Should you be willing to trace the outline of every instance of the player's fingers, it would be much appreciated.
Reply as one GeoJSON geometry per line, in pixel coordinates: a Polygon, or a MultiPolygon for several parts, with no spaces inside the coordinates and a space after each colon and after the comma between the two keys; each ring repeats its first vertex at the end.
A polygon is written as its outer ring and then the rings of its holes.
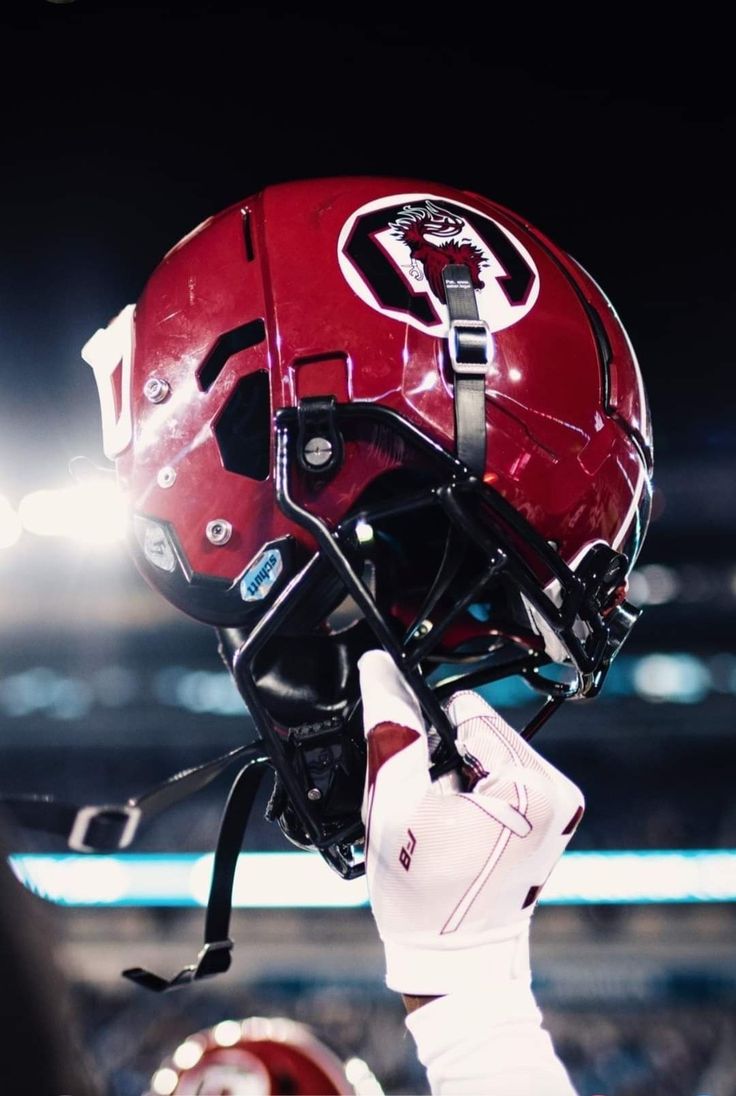
{"type": "Polygon", "coordinates": [[[430,786],[428,746],[424,719],[418,702],[390,656],[384,650],[373,650],[363,654],[358,663],[365,732],[368,750],[367,764],[366,797],[375,798],[374,811],[377,804],[384,813],[399,812],[408,804],[415,802],[430,786]]]}
{"type": "Polygon", "coordinates": [[[379,724],[389,722],[409,728],[423,735],[425,731],[424,719],[418,702],[390,655],[384,650],[377,649],[363,653],[358,663],[365,735],[379,724]]]}
{"type": "Polygon", "coordinates": [[[569,840],[583,814],[585,802],[579,787],[535,750],[478,694],[465,691],[455,695],[447,706],[448,716],[456,726],[459,752],[473,759],[470,764],[475,780],[472,791],[479,797],[505,800],[527,819],[534,801],[543,814],[538,816],[536,822],[540,832],[546,828],[563,835],[569,840]]]}
{"type": "Polygon", "coordinates": [[[463,755],[469,755],[476,779],[481,779],[487,774],[493,779],[510,766],[524,766],[530,763],[533,755],[529,746],[507,722],[477,692],[463,691],[454,695],[446,706],[448,717],[456,729],[458,750],[463,755]]]}

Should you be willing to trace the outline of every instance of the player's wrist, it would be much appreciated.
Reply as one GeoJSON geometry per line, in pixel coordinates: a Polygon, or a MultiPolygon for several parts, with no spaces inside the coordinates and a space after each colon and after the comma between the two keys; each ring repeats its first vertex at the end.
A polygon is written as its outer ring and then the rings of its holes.
{"type": "Polygon", "coordinates": [[[531,980],[529,953],[529,921],[460,940],[445,936],[415,934],[409,938],[384,940],[386,963],[386,985],[406,997],[431,998],[483,988],[513,984],[529,985],[531,980]]]}

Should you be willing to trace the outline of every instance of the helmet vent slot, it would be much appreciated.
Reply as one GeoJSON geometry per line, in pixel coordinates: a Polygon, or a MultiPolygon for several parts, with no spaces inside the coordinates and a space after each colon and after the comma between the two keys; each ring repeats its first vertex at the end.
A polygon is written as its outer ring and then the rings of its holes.
{"type": "Polygon", "coordinates": [[[610,411],[609,401],[611,384],[610,379],[610,369],[613,356],[611,345],[602,319],[597,309],[585,297],[581,299],[589,319],[596,342],[601,372],[602,401],[607,410],[610,411]]]}
{"type": "Polygon", "coordinates": [[[257,480],[264,480],[268,477],[270,458],[270,402],[269,379],[267,371],[259,370],[243,378],[238,382],[214,426],[214,432],[224,467],[229,471],[257,480]]]}
{"type": "Polygon", "coordinates": [[[252,233],[252,228],[250,210],[246,207],[241,209],[243,236],[246,258],[248,262],[252,262],[255,256],[252,233]]]}
{"type": "Polygon", "coordinates": [[[234,354],[257,345],[265,340],[265,325],[263,319],[257,319],[221,335],[210,352],[199,367],[196,374],[200,388],[207,393],[222,371],[229,358],[234,354]]]}

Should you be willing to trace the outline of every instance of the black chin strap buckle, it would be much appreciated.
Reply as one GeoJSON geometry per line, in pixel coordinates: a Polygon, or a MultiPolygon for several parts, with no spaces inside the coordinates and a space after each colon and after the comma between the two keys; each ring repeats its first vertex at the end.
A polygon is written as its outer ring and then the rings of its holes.
{"type": "Polygon", "coordinates": [[[97,852],[122,850],[130,845],[135,835],[143,813],[138,806],[126,805],[86,806],[79,809],[73,822],[67,841],[69,849],[80,852],[97,852]]]}
{"type": "Polygon", "coordinates": [[[196,963],[184,968],[170,980],[164,978],[140,967],[128,969],[122,972],[124,977],[149,990],[160,993],[189,984],[202,979],[226,972],[231,965],[233,942],[229,939],[218,941],[212,941],[205,944],[198,954],[196,963]]]}
{"type": "Polygon", "coordinates": [[[482,477],[485,471],[486,454],[485,382],[493,356],[493,339],[487,323],[480,319],[470,271],[465,265],[449,264],[442,273],[449,318],[448,344],[455,384],[456,449],[458,457],[475,474],[482,477]]]}

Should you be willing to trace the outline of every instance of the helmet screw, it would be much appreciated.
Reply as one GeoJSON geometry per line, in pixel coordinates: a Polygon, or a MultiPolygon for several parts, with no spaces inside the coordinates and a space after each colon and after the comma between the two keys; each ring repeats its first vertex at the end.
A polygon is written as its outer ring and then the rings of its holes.
{"type": "Polygon", "coordinates": [[[316,468],[324,466],[331,460],[333,452],[333,447],[330,441],[323,437],[312,437],[305,444],[303,453],[305,462],[311,466],[316,468]]]}
{"type": "Polygon", "coordinates": [[[162,488],[168,488],[172,486],[176,479],[176,470],[170,466],[165,466],[158,471],[157,478],[157,483],[162,488]]]}
{"type": "Polygon", "coordinates": [[[232,533],[232,527],[231,523],[224,519],[216,519],[209,522],[206,527],[206,537],[212,544],[220,546],[225,544],[230,540],[232,533]]]}
{"type": "Polygon", "coordinates": [[[151,376],[145,383],[143,389],[143,394],[148,401],[154,403],[161,403],[166,399],[170,391],[170,387],[167,381],[155,376],[151,376]]]}
{"type": "Polygon", "coordinates": [[[322,795],[321,791],[315,787],[311,787],[307,792],[307,798],[311,801],[316,801],[321,799],[322,795]]]}
{"type": "Polygon", "coordinates": [[[422,638],[429,634],[432,629],[432,625],[431,621],[425,620],[417,626],[413,634],[413,638],[422,638]]]}

